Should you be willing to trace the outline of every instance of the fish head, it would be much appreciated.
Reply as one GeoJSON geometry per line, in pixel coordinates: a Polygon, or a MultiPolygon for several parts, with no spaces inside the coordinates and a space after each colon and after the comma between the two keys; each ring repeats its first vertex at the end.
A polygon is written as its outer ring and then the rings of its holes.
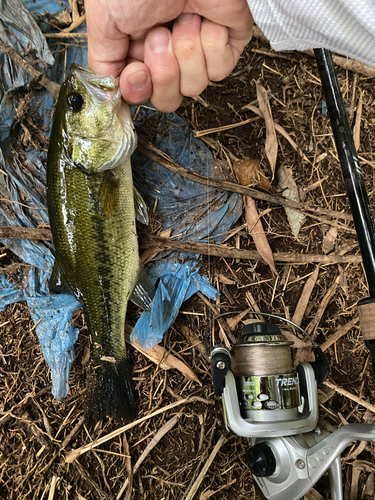
{"type": "Polygon", "coordinates": [[[66,156],[76,165],[91,174],[114,168],[130,157],[136,146],[137,139],[132,120],[130,106],[122,100],[118,80],[110,76],[104,76],[73,64],[70,73],[63,84],[60,93],[58,111],[62,116],[63,139],[66,156]]]}

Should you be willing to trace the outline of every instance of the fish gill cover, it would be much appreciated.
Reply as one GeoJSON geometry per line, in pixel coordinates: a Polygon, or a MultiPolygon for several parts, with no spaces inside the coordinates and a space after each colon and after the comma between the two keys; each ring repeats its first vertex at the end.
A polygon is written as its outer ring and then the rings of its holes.
{"type": "MultiPolygon", "coordinates": [[[[27,87],[33,79],[0,51],[0,226],[42,227],[49,224],[46,206],[46,151],[55,102],[51,94],[42,87],[27,93],[27,87]],[[36,148],[27,136],[23,121],[36,128],[43,148],[36,148]],[[21,116],[23,101],[31,98],[28,107],[33,109],[33,121],[21,116]],[[22,141],[26,145],[21,152],[16,141],[22,141]]],[[[69,388],[69,375],[78,333],[72,321],[73,312],[82,305],[70,294],[49,294],[48,285],[54,261],[54,251],[52,243],[2,238],[1,242],[27,264],[18,275],[18,281],[10,280],[4,275],[0,275],[0,311],[13,302],[26,301],[33,319],[44,356],[51,370],[53,383],[52,392],[57,400],[65,397],[69,388]]],[[[219,243],[225,238],[224,234],[242,214],[242,203],[240,195],[221,192],[178,175],[136,151],[131,158],[135,185],[151,207],[155,207],[163,222],[163,230],[170,230],[170,235],[182,240],[219,243]],[[214,206],[216,211],[209,211],[209,205],[214,206]]],[[[28,0],[0,0],[0,40],[11,46],[28,61],[38,60],[37,67],[53,81],[62,83],[71,64],[87,65],[86,40],[76,41],[64,51],[55,38],[49,38],[49,47],[40,28],[46,33],[52,31],[45,19],[58,16],[69,6],[68,1],[28,0]]],[[[133,331],[132,340],[137,340],[147,350],[161,341],[164,333],[173,323],[183,302],[199,290],[213,300],[219,293],[199,271],[198,256],[173,252],[162,252],[155,257],[148,272],[152,281],[158,284],[151,312],[143,312],[133,331]]],[[[146,138],[151,123],[156,133],[153,145],[168,155],[181,166],[204,175],[212,175],[215,163],[211,153],[201,140],[194,138],[186,122],[175,113],[162,114],[149,107],[142,107],[135,120],[138,136],[146,138]]],[[[86,25],[81,25],[76,32],[86,31],[86,25]]]]}

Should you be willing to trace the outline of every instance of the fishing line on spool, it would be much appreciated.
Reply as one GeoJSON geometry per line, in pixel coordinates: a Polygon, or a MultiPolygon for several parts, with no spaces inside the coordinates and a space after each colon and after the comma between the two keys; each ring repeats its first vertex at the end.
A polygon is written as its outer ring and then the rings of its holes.
{"type": "MultiPolygon", "coordinates": [[[[308,333],[301,327],[290,320],[274,314],[257,311],[248,311],[247,314],[253,314],[257,316],[265,316],[274,318],[287,323],[293,326],[299,330],[311,343],[314,349],[318,347],[316,343],[308,333]]],[[[225,312],[218,315],[209,320],[205,329],[204,336],[204,341],[206,356],[211,360],[211,352],[214,346],[212,341],[210,347],[208,344],[208,336],[209,330],[213,322],[221,317],[229,315],[240,314],[244,311],[228,311],[230,312],[225,312]]]]}

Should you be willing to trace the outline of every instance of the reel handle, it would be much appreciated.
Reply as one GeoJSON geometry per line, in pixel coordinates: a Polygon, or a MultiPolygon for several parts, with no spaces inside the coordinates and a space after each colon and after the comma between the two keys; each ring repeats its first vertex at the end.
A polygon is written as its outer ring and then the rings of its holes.
{"type": "Polygon", "coordinates": [[[350,424],[337,430],[333,434],[317,431],[304,434],[299,434],[292,437],[284,437],[264,439],[257,438],[253,444],[266,443],[275,453],[276,467],[275,472],[267,477],[254,477],[268,500],[299,500],[312,488],[324,473],[328,470],[330,479],[332,500],[343,500],[342,490],[341,467],[340,455],[345,448],[354,441],[375,441],[375,424],[350,424]]]}

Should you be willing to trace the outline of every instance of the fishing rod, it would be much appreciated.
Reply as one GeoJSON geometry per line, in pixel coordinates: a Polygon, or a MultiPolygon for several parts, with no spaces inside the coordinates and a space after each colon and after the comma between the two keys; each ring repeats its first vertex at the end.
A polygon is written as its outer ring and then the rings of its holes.
{"type": "Polygon", "coordinates": [[[348,197],[350,204],[358,240],[363,260],[363,264],[368,283],[369,297],[358,301],[358,310],[362,333],[363,337],[372,357],[373,378],[375,382],[375,238],[374,221],[363,177],[349,122],[335,69],[331,52],[325,49],[316,49],[314,50],[332,129],[345,184],[348,197]]]}

